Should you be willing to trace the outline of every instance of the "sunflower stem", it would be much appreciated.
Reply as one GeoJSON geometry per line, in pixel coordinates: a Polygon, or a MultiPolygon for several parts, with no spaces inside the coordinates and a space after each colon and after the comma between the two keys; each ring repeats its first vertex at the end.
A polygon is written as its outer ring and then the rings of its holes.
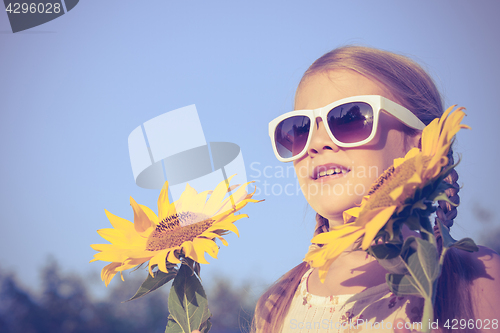
{"type": "Polygon", "coordinates": [[[433,237],[433,229],[430,220],[428,216],[423,216],[419,214],[419,220],[421,227],[421,234],[420,232],[422,239],[423,239],[430,242],[431,244],[436,245],[435,237],[433,237]]]}
{"type": "Polygon", "coordinates": [[[424,303],[423,315],[422,320],[422,333],[426,333],[430,332],[431,323],[433,322],[433,301],[428,299],[426,299],[424,303]]]}

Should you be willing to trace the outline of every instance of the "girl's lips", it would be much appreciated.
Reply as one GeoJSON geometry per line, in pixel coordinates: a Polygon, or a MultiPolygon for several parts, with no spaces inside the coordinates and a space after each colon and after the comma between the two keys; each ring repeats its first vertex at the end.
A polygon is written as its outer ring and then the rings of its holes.
{"type": "Polygon", "coordinates": [[[330,163],[322,165],[321,165],[314,168],[312,172],[311,177],[314,181],[319,179],[328,177],[329,178],[335,178],[344,177],[351,170],[346,167],[338,164],[330,163]]]}

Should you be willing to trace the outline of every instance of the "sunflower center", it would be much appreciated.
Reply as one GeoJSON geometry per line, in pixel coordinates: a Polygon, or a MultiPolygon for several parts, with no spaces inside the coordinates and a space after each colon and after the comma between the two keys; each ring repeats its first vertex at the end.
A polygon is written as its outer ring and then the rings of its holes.
{"type": "MultiPolygon", "coordinates": [[[[386,207],[396,204],[389,194],[395,189],[402,185],[405,185],[409,179],[413,176],[417,169],[416,162],[417,164],[416,158],[408,159],[396,168],[392,167],[392,166],[383,173],[372,186],[369,192],[369,195],[374,198],[371,200],[369,209],[373,209],[381,207],[386,207]]],[[[428,162],[431,159],[424,157],[423,161],[424,167],[428,162]]],[[[406,198],[402,198],[403,202],[406,198]]]]}
{"type": "Polygon", "coordinates": [[[372,185],[368,193],[369,197],[370,196],[378,190],[385,182],[389,181],[389,180],[393,174],[394,174],[395,170],[394,166],[391,166],[381,174],[379,177],[372,185]]]}
{"type": "Polygon", "coordinates": [[[214,221],[204,214],[189,212],[182,212],[180,213],[172,214],[161,221],[150,235],[147,241],[146,250],[151,251],[161,250],[182,245],[183,242],[187,241],[191,241],[195,238],[200,235],[212,225],[214,221]]]}

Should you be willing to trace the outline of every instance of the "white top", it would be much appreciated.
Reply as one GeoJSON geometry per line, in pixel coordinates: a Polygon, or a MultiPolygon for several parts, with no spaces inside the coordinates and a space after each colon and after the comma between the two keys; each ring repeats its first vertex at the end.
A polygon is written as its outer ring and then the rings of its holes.
{"type": "Polygon", "coordinates": [[[310,294],[307,289],[307,280],[313,269],[309,269],[303,276],[291,303],[289,311],[284,321],[282,333],[327,333],[394,332],[394,321],[400,318],[404,320],[406,327],[420,331],[420,326],[424,303],[422,298],[415,296],[398,297],[391,293],[386,283],[369,288],[356,295],[320,296],[310,294]]]}

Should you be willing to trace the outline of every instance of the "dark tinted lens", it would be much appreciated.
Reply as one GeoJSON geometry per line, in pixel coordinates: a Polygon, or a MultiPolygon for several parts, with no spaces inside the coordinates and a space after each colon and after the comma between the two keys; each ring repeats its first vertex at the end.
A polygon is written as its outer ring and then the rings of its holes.
{"type": "Polygon", "coordinates": [[[333,108],[328,114],[327,119],[329,127],[336,139],[344,143],[352,143],[362,141],[370,136],[373,126],[373,110],[369,104],[362,102],[354,102],[352,103],[347,103],[333,108]]]}
{"type": "Polygon", "coordinates": [[[275,140],[278,153],[283,158],[290,158],[300,153],[304,148],[306,144],[310,128],[310,119],[305,116],[293,116],[280,122],[276,128],[275,133],[275,140]]]}

